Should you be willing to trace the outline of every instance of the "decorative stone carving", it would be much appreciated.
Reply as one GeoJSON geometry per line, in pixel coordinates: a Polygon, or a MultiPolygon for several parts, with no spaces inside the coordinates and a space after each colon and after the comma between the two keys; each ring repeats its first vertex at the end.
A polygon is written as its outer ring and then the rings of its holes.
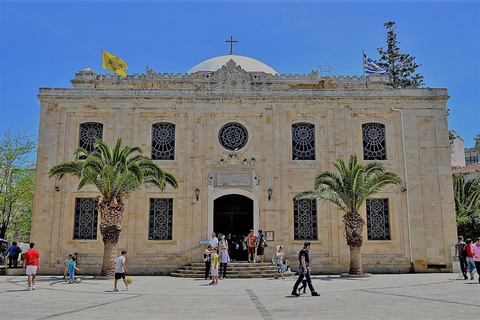
{"type": "Polygon", "coordinates": [[[250,163],[246,159],[239,161],[237,153],[230,153],[227,158],[221,159],[213,165],[215,166],[210,172],[208,176],[208,182],[211,186],[218,187],[244,187],[253,188],[258,184],[260,177],[253,167],[255,159],[251,159],[250,163]]]}

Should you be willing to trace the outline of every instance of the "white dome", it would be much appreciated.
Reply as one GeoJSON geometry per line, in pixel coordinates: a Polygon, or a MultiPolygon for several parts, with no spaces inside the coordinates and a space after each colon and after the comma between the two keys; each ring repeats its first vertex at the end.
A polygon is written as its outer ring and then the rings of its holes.
{"type": "Polygon", "coordinates": [[[278,74],[275,70],[269,66],[255,59],[249,57],[236,55],[225,55],[223,56],[218,56],[204,61],[194,66],[194,67],[187,71],[187,74],[190,74],[198,72],[212,72],[216,71],[226,65],[228,61],[232,60],[239,66],[243,69],[248,72],[263,72],[269,74],[278,74]]]}

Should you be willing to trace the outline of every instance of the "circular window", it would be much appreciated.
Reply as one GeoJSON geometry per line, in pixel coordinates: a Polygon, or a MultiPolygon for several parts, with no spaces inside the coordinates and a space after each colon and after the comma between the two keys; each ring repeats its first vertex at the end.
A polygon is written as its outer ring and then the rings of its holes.
{"type": "Polygon", "coordinates": [[[221,128],[219,132],[219,141],[222,146],[227,150],[234,151],[243,148],[247,144],[248,140],[248,132],[246,128],[242,125],[238,123],[228,123],[221,128]]]}

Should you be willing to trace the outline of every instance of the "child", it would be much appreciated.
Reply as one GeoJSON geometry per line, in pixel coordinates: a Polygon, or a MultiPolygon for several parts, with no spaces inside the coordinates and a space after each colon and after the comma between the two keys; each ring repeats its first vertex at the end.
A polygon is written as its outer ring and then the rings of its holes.
{"type": "Polygon", "coordinates": [[[126,259],[127,251],[123,250],[122,249],[121,255],[116,259],[115,264],[115,276],[114,287],[113,292],[118,292],[117,284],[119,279],[123,279],[123,281],[126,287],[126,290],[129,290],[129,286],[127,280],[126,282],[125,274],[127,271],[126,263],[126,259]]]}
{"type": "Polygon", "coordinates": [[[75,272],[75,270],[79,271],[79,268],[76,267],[76,259],[74,258],[72,258],[72,261],[69,266],[69,282],[70,284],[75,282],[74,276],[75,272]]]}
{"type": "Polygon", "coordinates": [[[213,249],[211,265],[212,267],[211,276],[212,274],[212,282],[208,285],[218,285],[218,262],[219,258],[217,254],[217,248],[214,247],[213,249]]]}
{"type": "Polygon", "coordinates": [[[226,278],[226,276],[227,264],[230,263],[230,259],[229,254],[227,250],[227,246],[223,246],[222,248],[222,252],[220,254],[221,259],[220,268],[220,272],[221,274],[223,269],[223,277],[221,278],[222,280],[226,278]]]}
{"type": "Polygon", "coordinates": [[[72,261],[72,256],[73,258],[72,254],[69,254],[68,258],[66,259],[64,263],[65,267],[63,278],[64,279],[65,279],[67,274],[69,274],[69,268],[70,264],[72,261]]]}

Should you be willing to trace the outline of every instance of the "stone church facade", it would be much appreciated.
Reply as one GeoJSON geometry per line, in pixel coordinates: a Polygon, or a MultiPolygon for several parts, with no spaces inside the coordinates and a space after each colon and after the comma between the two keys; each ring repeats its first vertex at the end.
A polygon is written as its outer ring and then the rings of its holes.
{"type": "MultiPolygon", "coordinates": [[[[293,198],[298,192],[312,188],[315,175],[324,170],[335,171],[331,161],[357,154],[360,162],[379,161],[402,178],[404,184],[385,188],[363,206],[362,214],[366,222],[362,261],[365,272],[408,272],[412,267],[419,272],[452,271],[451,248],[456,242],[456,226],[453,201],[446,109],[447,89],[390,89],[384,76],[354,77],[318,77],[317,71],[306,75],[280,75],[258,60],[234,55],[217,57],[201,63],[184,74],[160,74],[148,68],[145,74],[128,75],[126,79],[113,75],[99,75],[88,69],[78,72],[72,82],[74,88],[40,88],[41,118],[38,146],[37,173],[31,238],[42,254],[42,272],[57,273],[63,268],[63,261],[69,253],[78,252],[83,273],[99,273],[103,250],[94,198],[98,195],[92,186],[77,190],[78,180],[70,176],[58,181],[48,178],[48,171],[54,164],[73,160],[73,153],[79,145],[92,152],[94,138],[98,137],[112,145],[120,137],[124,144],[141,147],[159,165],[178,179],[179,187],[161,192],[153,188],[136,191],[126,202],[123,230],[118,245],[119,251],[127,249],[129,269],[134,274],[166,274],[187,263],[202,261],[203,243],[214,232],[230,235],[247,234],[250,229],[263,229],[269,238],[266,256],[270,259],[276,245],[282,244],[293,258],[306,240],[312,242],[313,273],[337,273],[349,271],[349,249],[344,238],[342,212],[332,204],[306,200],[294,202],[293,198]]],[[[293,267],[298,262],[292,258],[293,267]]]]}

